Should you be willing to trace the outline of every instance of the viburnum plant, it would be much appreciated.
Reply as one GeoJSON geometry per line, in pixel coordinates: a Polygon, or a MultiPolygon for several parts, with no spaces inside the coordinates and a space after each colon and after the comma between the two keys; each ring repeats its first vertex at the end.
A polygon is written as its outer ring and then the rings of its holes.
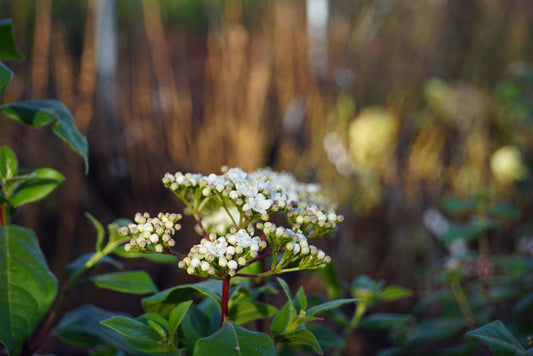
{"type": "MultiPolygon", "coordinates": [[[[255,279],[291,272],[324,268],[332,259],[323,251],[312,244],[313,241],[329,234],[343,221],[343,216],[336,213],[333,205],[323,196],[319,185],[300,183],[290,173],[278,173],[266,168],[248,174],[239,168],[223,167],[220,175],[212,174],[206,175],[187,173],[165,174],[162,181],[185,205],[184,214],[192,216],[196,221],[195,229],[199,236],[199,242],[191,247],[188,253],[174,251],[176,235],[181,228],[182,215],[175,213],[161,213],[153,217],[146,213],[137,213],[132,223],[117,230],[121,236],[129,238],[129,242],[124,245],[125,253],[169,254],[178,257],[178,266],[189,274],[221,281],[221,300],[214,298],[220,306],[219,334],[231,327],[235,345],[240,345],[242,337],[250,343],[239,346],[236,354],[246,354],[245,350],[263,349],[264,354],[275,354],[274,346],[266,334],[249,331],[236,324],[270,316],[277,310],[271,305],[254,301],[250,317],[244,319],[235,312],[231,313],[229,306],[233,303],[233,310],[238,309],[239,292],[230,293],[231,278],[244,277],[255,279]],[[248,339],[249,333],[260,337],[255,341],[248,339]]],[[[323,303],[306,310],[306,298],[302,289],[297,297],[300,301],[295,305],[288,287],[283,280],[278,279],[290,301],[278,312],[272,323],[272,333],[276,342],[297,343],[307,345],[317,352],[322,352],[316,337],[305,328],[305,323],[319,319],[314,314],[352,302],[356,299],[343,299],[323,303]]],[[[102,322],[128,338],[135,339],[123,326],[135,319],[119,317],[102,322]]],[[[165,295],[147,297],[142,303],[149,312],[151,302],[159,303],[167,299],[170,292],[160,292],[165,295]]],[[[201,339],[194,344],[194,355],[209,346],[220,347],[217,342],[201,339]]],[[[175,350],[181,343],[175,342],[160,350],[167,352],[175,350]]],[[[190,307],[190,302],[173,299],[181,302],[180,314],[190,307]]],[[[204,285],[194,287],[203,294],[212,297],[216,290],[210,296],[204,285]]],[[[140,346],[135,342],[129,346],[140,346]]],[[[155,308],[163,315],[161,308],[155,308]]]]}

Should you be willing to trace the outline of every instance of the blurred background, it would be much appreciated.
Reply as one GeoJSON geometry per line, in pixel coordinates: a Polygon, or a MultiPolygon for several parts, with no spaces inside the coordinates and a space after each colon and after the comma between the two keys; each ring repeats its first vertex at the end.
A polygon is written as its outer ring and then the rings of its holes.
{"type": "MultiPolygon", "coordinates": [[[[411,288],[420,297],[436,284],[427,267],[448,254],[437,239],[449,218],[440,208],[445,199],[484,194],[492,201],[514,203],[523,214],[505,224],[490,241],[491,251],[512,252],[533,230],[528,223],[533,202],[531,174],[533,146],[533,3],[526,0],[394,0],[352,1],[344,0],[270,1],[158,0],[0,0],[0,16],[13,18],[18,46],[27,60],[7,63],[16,75],[1,100],[6,102],[57,97],[73,112],[78,128],[88,137],[90,150],[90,173],[84,176],[83,162],[47,129],[35,130],[0,119],[0,141],[18,153],[21,166],[31,169],[48,165],[62,172],[68,180],[48,200],[23,208],[15,222],[35,229],[52,270],[64,281],[67,263],[93,248],[95,232],[83,214],[88,211],[105,224],[140,211],[181,211],[181,203],[160,184],[166,171],[217,172],[223,164],[250,170],[266,166],[294,173],[299,180],[319,182],[346,218],[336,237],[321,244],[331,255],[343,281],[362,274],[411,288]]],[[[103,308],[140,313],[140,299],[86,286],[76,289],[70,308],[89,301],[103,308]]],[[[160,289],[195,280],[173,267],[157,265],[140,259],[128,261],[128,265],[149,269],[160,289]]],[[[383,335],[362,334],[355,335],[351,347],[353,354],[372,354],[369,350],[383,342],[383,335]]],[[[312,274],[290,277],[318,293],[324,288],[312,274]]],[[[177,239],[178,249],[185,251],[197,239],[186,226],[177,239]]],[[[415,299],[384,306],[390,310],[409,310],[415,299]]]]}

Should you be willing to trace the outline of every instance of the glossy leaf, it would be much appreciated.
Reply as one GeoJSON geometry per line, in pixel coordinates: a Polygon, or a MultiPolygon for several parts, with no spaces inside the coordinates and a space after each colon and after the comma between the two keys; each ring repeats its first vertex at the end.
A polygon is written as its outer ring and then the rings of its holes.
{"type": "Polygon", "coordinates": [[[305,294],[304,290],[302,286],[301,285],[296,295],[294,300],[296,309],[299,310],[306,310],[307,308],[307,298],[305,294]]]}
{"type": "Polygon", "coordinates": [[[275,314],[278,310],[277,308],[269,304],[258,302],[245,301],[243,302],[237,303],[231,306],[229,310],[229,319],[238,324],[244,324],[253,320],[264,318],[267,318],[275,314]]]}
{"type": "Polygon", "coordinates": [[[285,332],[291,323],[295,320],[297,316],[296,311],[294,307],[290,302],[287,302],[278,312],[275,316],[272,322],[271,327],[272,332],[275,333],[285,332]]]}
{"type": "Polygon", "coordinates": [[[221,290],[221,281],[211,280],[194,284],[184,285],[177,286],[157,293],[142,300],[143,309],[147,312],[152,312],[160,314],[167,318],[177,304],[190,300],[196,295],[202,295],[211,298],[220,308],[220,299],[219,294],[221,290]]]}
{"type": "Polygon", "coordinates": [[[40,127],[54,122],[53,130],[56,135],[69,144],[71,148],[82,156],[85,162],[86,172],[88,171],[88,146],[86,138],[78,131],[74,124],[74,118],[67,108],[60,102],[56,100],[42,100],[38,101],[26,101],[7,104],[0,106],[0,110],[8,117],[18,122],[36,127],[40,127]]]}
{"type": "Polygon", "coordinates": [[[339,307],[345,304],[357,301],[357,299],[356,299],[350,298],[352,299],[340,299],[323,303],[312,307],[307,310],[307,315],[309,316],[313,316],[317,314],[318,313],[331,309],[339,307]]]}
{"type": "Polygon", "coordinates": [[[153,353],[164,353],[170,351],[169,345],[162,343],[159,333],[155,331],[148,325],[138,320],[127,317],[120,316],[116,316],[101,322],[101,324],[106,326],[125,336],[125,340],[127,344],[136,349],[144,352],[153,353]]]}
{"type": "Polygon", "coordinates": [[[523,347],[504,325],[501,321],[497,320],[472,331],[467,332],[464,336],[474,338],[481,341],[488,346],[495,355],[502,356],[527,356],[526,351],[523,347]]]}
{"type": "Polygon", "coordinates": [[[301,328],[288,332],[278,333],[274,335],[274,339],[276,343],[293,343],[306,345],[312,347],[313,351],[319,354],[322,354],[322,350],[315,336],[312,332],[305,328],[301,328]]]}
{"type": "Polygon", "coordinates": [[[0,94],[3,93],[3,92],[11,80],[13,75],[12,71],[8,68],[1,62],[0,63],[0,94]]]}
{"type": "Polygon", "coordinates": [[[409,315],[401,314],[373,314],[364,318],[359,324],[361,328],[371,329],[376,330],[387,330],[395,328],[400,326],[410,321],[414,320],[413,316],[409,315]]]}
{"type": "MultiPolygon", "coordinates": [[[[67,265],[67,270],[70,275],[72,275],[76,273],[80,270],[85,267],[86,263],[91,259],[94,254],[95,253],[91,252],[80,256],[75,260],[67,265]]],[[[120,269],[123,267],[120,262],[112,258],[108,255],[101,257],[101,259],[91,268],[95,268],[103,264],[108,264],[113,266],[116,268],[120,269]]]]}
{"type": "Polygon", "coordinates": [[[109,345],[115,347],[128,355],[146,355],[145,353],[139,352],[128,345],[124,340],[124,336],[116,333],[110,332],[109,328],[101,324],[100,322],[111,318],[117,316],[117,312],[113,312],[104,310],[91,305],[84,305],[68,313],[62,317],[60,323],[53,329],[53,333],[65,342],[75,346],[86,348],[105,345],[109,345]]]}
{"type": "Polygon", "coordinates": [[[85,215],[90,221],[95,229],[97,234],[96,247],[96,251],[101,251],[103,246],[105,235],[105,231],[103,226],[94,216],[87,212],[86,211],[85,215]]]}
{"type": "Polygon", "coordinates": [[[15,41],[13,27],[11,19],[0,20],[0,60],[10,59],[15,60],[23,60],[24,58],[22,54],[18,50],[16,46],[15,41]]]}
{"type": "Polygon", "coordinates": [[[247,355],[262,356],[272,356],[277,355],[273,342],[267,334],[248,330],[238,325],[231,322],[226,322],[217,332],[210,336],[197,340],[193,356],[218,355],[230,356],[232,355],[243,356],[247,355]]]}
{"type": "Polygon", "coordinates": [[[179,304],[173,309],[169,316],[168,329],[171,341],[173,342],[174,338],[179,326],[185,317],[193,301],[188,301],[179,304]]]}
{"type": "Polygon", "coordinates": [[[2,322],[0,322],[0,343],[4,344],[10,354],[14,355],[18,354],[24,341],[31,333],[47,312],[55,296],[57,289],[57,280],[49,269],[34,232],[28,229],[14,225],[0,227],[0,313],[2,322]]]}
{"type": "Polygon", "coordinates": [[[55,190],[65,179],[63,175],[55,170],[50,168],[42,168],[35,171],[31,174],[32,178],[25,180],[16,187],[10,199],[9,198],[10,204],[14,207],[18,207],[25,204],[37,201],[45,197],[55,190]]]}
{"type": "Polygon", "coordinates": [[[389,286],[385,288],[378,294],[378,297],[377,297],[379,301],[394,301],[408,297],[412,295],[412,292],[408,289],[404,288],[400,286],[389,286]]]}
{"type": "MultiPolygon", "coordinates": [[[[192,304],[189,309],[188,313],[186,314],[179,327],[179,331],[180,341],[188,350],[192,350],[197,340],[209,336],[218,330],[220,321],[219,318],[215,318],[212,314],[206,314],[199,306],[192,304]],[[218,319],[215,325],[212,321],[218,319]]],[[[217,315],[221,313],[217,309],[217,315]]]]}
{"type": "Polygon", "coordinates": [[[91,281],[98,287],[120,292],[134,294],[143,294],[154,293],[158,291],[149,274],[143,271],[128,271],[126,272],[118,272],[98,275],[91,278],[91,281]]]}
{"type": "Polygon", "coordinates": [[[16,156],[10,148],[6,146],[2,146],[0,149],[0,179],[4,180],[9,179],[17,175],[18,168],[18,164],[16,156]]]}
{"type": "Polygon", "coordinates": [[[332,329],[325,325],[320,323],[314,323],[307,326],[308,330],[312,332],[315,336],[321,348],[324,352],[328,352],[329,350],[337,348],[344,347],[345,343],[342,337],[336,334],[332,329]]]}

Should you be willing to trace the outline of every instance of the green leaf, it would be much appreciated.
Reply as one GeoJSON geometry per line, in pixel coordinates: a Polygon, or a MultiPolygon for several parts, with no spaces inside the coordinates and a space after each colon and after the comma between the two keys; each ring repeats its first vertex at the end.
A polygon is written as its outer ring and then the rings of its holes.
{"type": "Polygon", "coordinates": [[[376,330],[387,330],[395,328],[400,326],[410,321],[414,321],[414,317],[410,315],[402,314],[384,314],[373,314],[369,316],[364,318],[359,324],[361,328],[371,329],[376,330]]]}
{"type": "MultiPolygon", "coordinates": [[[[198,339],[211,335],[219,329],[219,324],[220,320],[214,316],[214,314],[208,314],[202,310],[196,305],[192,304],[179,327],[180,342],[189,350],[193,350],[196,342],[198,339]],[[218,319],[216,325],[211,321],[218,319]]],[[[217,316],[221,313],[217,310],[217,316]]],[[[211,299],[207,299],[213,303],[211,299]]]]}
{"type": "Polygon", "coordinates": [[[12,71],[8,68],[1,62],[0,63],[0,94],[3,93],[3,92],[11,80],[13,76],[13,75],[12,71]]]}
{"type": "Polygon", "coordinates": [[[28,229],[14,225],[0,227],[0,313],[2,321],[0,325],[0,343],[4,344],[9,354],[16,355],[20,352],[21,346],[33,331],[36,326],[46,314],[55,296],[57,289],[57,280],[49,269],[34,232],[28,229]]]}
{"type": "Polygon", "coordinates": [[[325,282],[327,295],[329,300],[337,299],[341,294],[343,290],[343,286],[336,269],[333,263],[329,263],[323,268],[315,270],[315,271],[322,279],[325,282]]]}
{"type": "Polygon", "coordinates": [[[179,304],[174,308],[170,314],[169,319],[169,323],[168,328],[171,341],[174,342],[174,339],[179,326],[185,317],[193,301],[187,301],[179,304]]]}
{"type": "Polygon", "coordinates": [[[123,316],[115,316],[111,318],[103,321],[102,320],[101,324],[106,326],[127,337],[143,341],[146,340],[159,340],[159,335],[146,324],[138,320],[129,317],[123,316]]]}
{"type": "Polygon", "coordinates": [[[156,332],[161,340],[166,340],[168,336],[167,335],[167,334],[163,328],[160,324],[154,321],[149,319],[147,322],[151,329],[156,332]]]}
{"type": "Polygon", "coordinates": [[[345,304],[357,301],[359,299],[355,299],[351,298],[353,299],[340,299],[323,303],[312,307],[307,310],[307,315],[312,316],[313,316],[318,313],[331,309],[336,308],[345,304]]]}
{"type": "MultiPolygon", "coordinates": [[[[67,270],[69,275],[73,275],[86,266],[86,263],[92,258],[94,254],[93,252],[90,252],[80,256],[75,260],[67,265],[67,270]]],[[[118,261],[114,259],[107,255],[101,258],[92,268],[93,269],[103,264],[108,264],[114,266],[115,268],[122,269],[123,265],[118,261]]]]}
{"type": "Polygon", "coordinates": [[[518,219],[520,216],[520,210],[515,206],[511,204],[506,204],[502,203],[500,204],[496,204],[490,207],[489,212],[492,215],[498,217],[510,219],[518,219]]]}
{"type": "Polygon", "coordinates": [[[227,322],[217,332],[210,336],[197,340],[193,356],[218,355],[222,355],[226,356],[237,355],[239,356],[244,355],[265,356],[276,355],[276,351],[273,342],[267,334],[251,331],[244,328],[231,322],[227,322]]]}
{"type": "Polygon", "coordinates": [[[88,146],[86,138],[78,131],[74,124],[74,118],[67,108],[60,102],[56,100],[43,100],[39,101],[26,101],[7,104],[0,106],[0,110],[8,117],[20,123],[26,124],[31,126],[38,127],[49,124],[55,121],[53,128],[54,133],[63,140],[69,144],[71,148],[82,156],[84,160],[87,174],[88,170],[88,146]]]}
{"type": "Polygon", "coordinates": [[[466,337],[471,337],[480,340],[488,346],[495,355],[502,356],[527,356],[526,351],[504,325],[501,321],[497,320],[474,330],[470,331],[465,334],[466,337]]]}
{"type": "Polygon", "coordinates": [[[126,272],[118,272],[99,275],[90,278],[94,283],[98,287],[120,292],[134,294],[143,294],[154,293],[158,291],[149,274],[143,271],[128,271],[126,272]]]}
{"type": "Polygon", "coordinates": [[[319,354],[323,353],[318,341],[315,336],[312,332],[305,328],[301,328],[288,332],[278,333],[274,335],[274,339],[276,343],[291,343],[302,344],[312,347],[313,351],[319,354]]]}
{"type": "Polygon", "coordinates": [[[532,312],[533,310],[533,293],[530,293],[518,301],[515,305],[513,309],[514,314],[517,316],[528,315],[528,313],[532,312]]]}
{"type": "Polygon", "coordinates": [[[165,317],[169,316],[171,312],[177,304],[192,299],[193,296],[198,295],[206,296],[212,299],[220,309],[220,297],[219,297],[222,285],[222,281],[210,280],[194,284],[177,286],[157,293],[143,299],[142,304],[145,311],[157,313],[165,317]]]}
{"type": "Polygon", "coordinates": [[[163,341],[160,334],[160,330],[156,332],[153,328],[139,320],[121,316],[117,316],[103,321],[100,323],[106,326],[125,336],[125,342],[132,347],[143,352],[154,353],[165,353],[171,351],[172,349],[171,345],[161,342],[163,341]]]}
{"type": "Polygon", "coordinates": [[[61,319],[60,323],[53,329],[53,333],[68,344],[84,348],[88,348],[107,345],[115,347],[128,355],[146,355],[145,353],[139,352],[126,344],[124,336],[120,334],[109,332],[109,328],[99,323],[102,321],[117,316],[117,313],[104,310],[91,305],[84,305],[64,315],[61,319]]]}
{"type": "Polygon", "coordinates": [[[18,50],[15,43],[14,33],[11,19],[0,20],[0,60],[8,59],[17,60],[23,60],[24,58],[22,54],[18,50]]]}
{"type": "Polygon", "coordinates": [[[41,168],[31,173],[32,177],[19,184],[14,191],[10,199],[10,204],[14,207],[18,207],[25,204],[40,200],[48,195],[56,189],[65,179],[63,175],[55,170],[50,168],[41,168]]]}
{"type": "Polygon", "coordinates": [[[281,286],[284,292],[285,293],[290,304],[294,307],[293,300],[292,302],[292,297],[289,286],[287,284],[284,280],[278,277],[277,280],[278,282],[281,286]]]}
{"type": "Polygon", "coordinates": [[[238,324],[244,324],[251,321],[256,319],[267,318],[275,314],[278,310],[277,308],[269,304],[258,302],[245,301],[232,305],[229,310],[229,319],[238,324]]]}
{"type": "Polygon", "coordinates": [[[97,235],[96,247],[96,251],[101,251],[103,246],[105,235],[105,231],[103,225],[92,215],[88,212],[86,212],[85,215],[90,221],[94,227],[96,231],[97,235]]]}
{"type": "Polygon", "coordinates": [[[307,308],[307,299],[305,293],[305,292],[302,286],[301,285],[295,297],[295,306],[297,310],[306,310],[307,308]]]}
{"type": "Polygon", "coordinates": [[[342,337],[338,335],[329,327],[323,324],[319,323],[314,323],[307,326],[308,330],[312,332],[316,337],[321,348],[324,352],[328,352],[329,350],[337,348],[344,347],[345,343],[342,337]]]}
{"type": "Polygon", "coordinates": [[[407,341],[407,346],[412,347],[418,345],[439,342],[455,336],[460,333],[466,328],[467,324],[464,318],[440,318],[436,319],[431,319],[422,321],[410,336],[407,341]]]}
{"type": "Polygon", "coordinates": [[[295,309],[290,302],[287,302],[278,312],[275,316],[272,322],[271,327],[271,331],[274,333],[278,333],[286,331],[289,325],[296,319],[297,315],[295,309]]]}
{"type": "Polygon", "coordinates": [[[377,297],[379,301],[394,301],[408,297],[412,295],[412,292],[409,290],[400,286],[389,286],[379,293],[377,297]]]}
{"type": "Polygon", "coordinates": [[[455,199],[447,199],[442,205],[443,209],[447,212],[453,214],[458,214],[467,213],[471,212],[476,211],[476,202],[471,199],[467,200],[455,199]]]}
{"type": "Polygon", "coordinates": [[[16,156],[10,148],[6,146],[2,146],[0,149],[0,178],[3,180],[9,179],[17,175],[18,169],[18,165],[16,156]]]}

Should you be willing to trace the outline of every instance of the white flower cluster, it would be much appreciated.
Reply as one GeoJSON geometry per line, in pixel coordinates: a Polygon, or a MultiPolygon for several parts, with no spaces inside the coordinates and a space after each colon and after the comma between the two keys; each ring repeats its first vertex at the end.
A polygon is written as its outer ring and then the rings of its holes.
{"type": "Polygon", "coordinates": [[[325,206],[321,206],[311,203],[301,203],[287,212],[287,217],[291,224],[293,230],[299,233],[305,234],[311,240],[323,235],[335,228],[337,224],[343,221],[344,217],[341,215],[337,215],[334,209],[329,209],[325,206]]]}
{"type": "Polygon", "coordinates": [[[312,269],[324,267],[327,263],[331,262],[331,258],[325,254],[325,252],[312,245],[309,245],[308,240],[303,234],[297,233],[290,229],[285,228],[281,226],[277,226],[269,221],[263,224],[258,224],[258,229],[262,229],[266,239],[275,250],[283,250],[283,255],[280,262],[275,261],[277,268],[282,268],[294,262],[298,261],[298,268],[303,269],[312,269]]]}
{"type": "Polygon", "coordinates": [[[202,238],[199,244],[193,246],[187,256],[178,263],[178,267],[186,269],[189,274],[206,277],[223,279],[228,276],[234,276],[238,268],[244,266],[251,260],[258,256],[258,253],[266,247],[267,243],[263,241],[257,236],[253,236],[253,228],[247,230],[241,229],[233,233],[229,233],[224,236],[218,236],[214,233],[210,234],[208,239],[202,238]]]}
{"type": "Polygon", "coordinates": [[[131,237],[130,242],[125,244],[124,249],[127,251],[136,251],[143,252],[152,250],[160,253],[175,245],[175,242],[172,238],[176,231],[181,229],[181,225],[176,223],[182,216],[179,214],[159,213],[157,217],[152,217],[147,213],[142,214],[137,213],[135,217],[136,224],[131,223],[127,227],[123,227],[118,230],[121,235],[131,237]]]}

